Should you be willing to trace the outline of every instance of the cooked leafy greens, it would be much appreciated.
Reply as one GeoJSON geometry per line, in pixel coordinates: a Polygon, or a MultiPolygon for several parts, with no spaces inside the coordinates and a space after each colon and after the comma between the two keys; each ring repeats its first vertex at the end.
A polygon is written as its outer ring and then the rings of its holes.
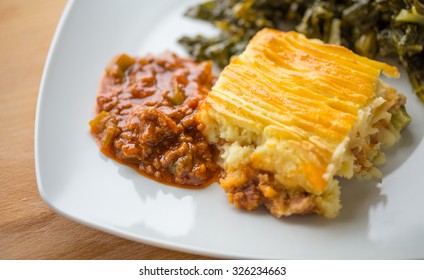
{"type": "Polygon", "coordinates": [[[378,55],[397,58],[405,67],[414,90],[418,97],[424,102],[424,0],[274,0],[212,0],[189,8],[186,13],[187,16],[213,23],[220,31],[218,35],[211,37],[199,35],[192,37],[182,37],[179,41],[196,60],[212,60],[221,68],[226,66],[233,55],[241,53],[250,39],[258,31],[266,27],[280,29],[286,29],[291,27],[311,38],[318,38],[327,43],[340,44],[349,48],[359,54],[370,57],[378,55]]]}

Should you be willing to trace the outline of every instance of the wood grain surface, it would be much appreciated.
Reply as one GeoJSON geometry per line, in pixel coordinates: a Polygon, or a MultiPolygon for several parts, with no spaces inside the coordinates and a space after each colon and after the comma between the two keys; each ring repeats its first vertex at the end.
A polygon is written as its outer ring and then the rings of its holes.
{"type": "Polygon", "coordinates": [[[34,169],[34,121],[38,91],[43,68],[53,34],[66,2],[65,0],[0,0],[0,171],[0,259],[207,259],[203,257],[158,248],[116,237],[73,222],[57,214],[48,208],[40,198],[37,187],[34,169]]]}

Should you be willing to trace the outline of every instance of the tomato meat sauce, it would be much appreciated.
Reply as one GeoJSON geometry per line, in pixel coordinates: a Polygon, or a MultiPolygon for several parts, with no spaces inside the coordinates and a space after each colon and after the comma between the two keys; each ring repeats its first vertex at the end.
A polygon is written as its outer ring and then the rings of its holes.
{"type": "Polygon", "coordinates": [[[117,56],[109,63],[102,78],[97,99],[96,116],[90,123],[91,132],[97,141],[103,153],[116,160],[132,167],[142,174],[163,183],[188,187],[203,187],[216,180],[220,169],[216,163],[219,152],[216,147],[209,144],[197,128],[200,124],[195,117],[199,103],[205,98],[215,81],[212,71],[212,64],[208,62],[197,63],[189,59],[181,58],[171,52],[166,52],[159,55],[149,55],[142,57],[133,57],[123,54],[117,56]]]}

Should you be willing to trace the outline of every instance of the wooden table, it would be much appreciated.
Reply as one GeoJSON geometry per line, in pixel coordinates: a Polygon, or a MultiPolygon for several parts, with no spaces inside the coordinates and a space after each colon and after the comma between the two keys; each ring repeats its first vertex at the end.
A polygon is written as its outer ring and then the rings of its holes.
{"type": "Polygon", "coordinates": [[[34,121],[38,91],[43,68],[48,50],[54,31],[66,2],[65,0],[0,0],[0,171],[0,259],[205,259],[204,257],[166,250],[126,240],[80,225],[57,214],[48,208],[40,198],[37,187],[34,169],[34,121]]]}

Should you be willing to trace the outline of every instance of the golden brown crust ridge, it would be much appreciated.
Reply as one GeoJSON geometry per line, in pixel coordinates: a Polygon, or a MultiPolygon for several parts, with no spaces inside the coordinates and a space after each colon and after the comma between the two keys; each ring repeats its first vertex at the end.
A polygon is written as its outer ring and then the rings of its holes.
{"type": "MultiPolygon", "coordinates": [[[[219,119],[232,124],[243,134],[255,135],[249,144],[264,147],[251,154],[253,167],[285,175],[277,178],[281,183],[290,186],[302,185],[308,191],[319,195],[327,189],[329,176],[325,176],[332,161],[336,149],[345,141],[357,120],[358,111],[369,103],[375,96],[375,84],[382,70],[389,76],[397,77],[399,73],[395,67],[360,56],[343,47],[328,45],[316,40],[310,40],[298,33],[264,29],[253,38],[244,52],[226,67],[207,98],[204,108],[208,107],[208,114],[214,115],[212,119],[219,119]],[[291,162],[290,168],[275,166],[272,161],[291,162]],[[270,146],[274,152],[270,154],[270,146]]],[[[230,142],[241,140],[226,133],[224,140],[230,142]]]]}

